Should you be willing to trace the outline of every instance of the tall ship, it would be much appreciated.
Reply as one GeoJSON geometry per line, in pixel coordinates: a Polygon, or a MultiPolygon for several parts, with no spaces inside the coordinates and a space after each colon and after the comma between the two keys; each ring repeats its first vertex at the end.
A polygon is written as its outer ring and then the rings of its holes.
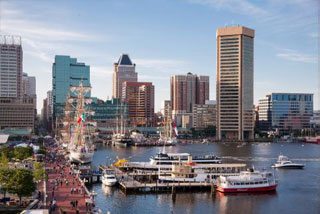
{"type": "Polygon", "coordinates": [[[172,127],[172,122],[171,118],[167,117],[165,117],[163,122],[163,126],[161,131],[160,132],[160,137],[158,141],[159,144],[169,145],[173,145],[177,144],[177,137],[175,136],[178,136],[178,131],[176,126],[174,122],[173,126],[175,127],[172,127]],[[173,130],[175,133],[175,135],[173,135],[173,130]]]}
{"type": "Polygon", "coordinates": [[[67,102],[70,104],[74,111],[74,115],[73,120],[71,123],[72,129],[70,140],[68,147],[70,154],[70,161],[80,163],[82,164],[91,163],[94,152],[93,137],[95,130],[96,122],[86,120],[87,116],[90,116],[94,114],[94,112],[87,109],[87,105],[91,103],[93,100],[84,96],[89,93],[92,87],[88,86],[83,86],[82,80],[78,86],[72,86],[70,89],[73,96],[68,97],[67,102]]]}
{"type": "Polygon", "coordinates": [[[112,138],[112,144],[116,146],[126,147],[132,144],[132,140],[129,134],[127,133],[126,128],[126,123],[127,121],[124,115],[125,114],[123,105],[122,103],[120,109],[118,106],[117,110],[117,114],[116,116],[117,122],[116,131],[113,133],[112,138]],[[120,119],[119,117],[120,115],[120,119]]]}

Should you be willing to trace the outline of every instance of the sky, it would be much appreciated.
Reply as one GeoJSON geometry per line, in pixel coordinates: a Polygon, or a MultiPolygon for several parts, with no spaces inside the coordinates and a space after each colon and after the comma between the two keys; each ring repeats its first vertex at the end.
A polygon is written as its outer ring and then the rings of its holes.
{"type": "Polygon", "coordinates": [[[170,75],[185,74],[189,72],[200,75],[210,75],[210,99],[216,100],[216,31],[218,27],[234,25],[242,25],[255,30],[254,65],[254,103],[258,105],[258,99],[271,92],[287,92],[314,93],[314,109],[320,109],[318,87],[319,80],[318,69],[318,42],[319,38],[318,29],[318,0],[157,0],[13,0],[0,0],[0,35],[18,35],[22,37],[23,57],[23,71],[32,76],[36,76],[37,84],[37,105],[39,114],[47,91],[52,89],[52,65],[55,55],[69,55],[90,66],[91,74],[92,95],[104,100],[111,97],[111,90],[113,66],[122,53],[127,53],[136,65],[138,80],[152,82],[155,86],[155,104],[156,110],[160,110],[163,100],[170,99],[170,75]]]}

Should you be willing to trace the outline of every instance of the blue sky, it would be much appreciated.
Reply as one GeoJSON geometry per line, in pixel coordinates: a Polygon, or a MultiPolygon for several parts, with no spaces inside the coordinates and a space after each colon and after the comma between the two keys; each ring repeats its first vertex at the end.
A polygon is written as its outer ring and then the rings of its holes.
{"type": "Polygon", "coordinates": [[[254,94],[255,104],[269,92],[291,92],[314,93],[315,103],[315,109],[319,109],[318,88],[318,27],[317,0],[150,0],[82,0],[13,0],[1,0],[0,5],[0,34],[18,35],[22,37],[24,56],[24,72],[37,77],[38,113],[42,106],[42,101],[46,95],[46,91],[51,89],[51,75],[54,56],[59,54],[72,56],[91,66],[92,95],[102,99],[106,99],[111,96],[111,81],[113,69],[113,63],[117,61],[121,53],[128,53],[136,66],[139,81],[152,81],[155,86],[155,104],[158,111],[163,100],[170,99],[170,76],[174,74],[183,74],[190,72],[197,74],[210,76],[210,98],[215,100],[216,88],[216,28],[236,24],[242,25],[255,29],[254,94]]]}

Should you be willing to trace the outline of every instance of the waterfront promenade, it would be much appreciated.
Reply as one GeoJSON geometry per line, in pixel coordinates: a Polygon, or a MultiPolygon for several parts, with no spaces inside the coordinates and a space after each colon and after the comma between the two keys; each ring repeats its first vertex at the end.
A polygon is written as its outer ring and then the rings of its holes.
{"type": "Polygon", "coordinates": [[[86,201],[88,201],[89,197],[83,187],[76,174],[72,171],[70,167],[70,163],[68,162],[60,151],[59,148],[54,145],[52,145],[47,148],[48,156],[46,160],[46,170],[48,174],[48,181],[46,186],[47,192],[47,205],[52,212],[50,213],[81,213],[79,214],[91,213],[90,208],[86,205],[86,201]]]}

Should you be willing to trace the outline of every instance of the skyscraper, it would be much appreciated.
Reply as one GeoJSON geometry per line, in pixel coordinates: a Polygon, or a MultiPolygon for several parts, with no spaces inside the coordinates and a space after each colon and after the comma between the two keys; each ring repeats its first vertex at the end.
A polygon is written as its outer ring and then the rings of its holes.
{"type": "MultiPolygon", "coordinates": [[[[57,55],[53,64],[52,71],[53,83],[52,81],[53,90],[52,88],[53,104],[53,117],[54,121],[57,116],[62,116],[66,100],[66,96],[70,93],[70,86],[78,86],[81,80],[84,86],[90,86],[90,67],[84,63],[79,63],[76,58],[72,58],[69,56],[65,56],[57,55]]],[[[90,96],[90,93],[87,95],[90,96]]]]}
{"type": "Polygon", "coordinates": [[[198,76],[189,72],[187,75],[177,75],[171,76],[171,104],[173,112],[179,112],[192,113],[192,104],[205,104],[205,100],[209,100],[209,76],[198,76]]]}
{"type": "MultiPolygon", "coordinates": [[[[23,54],[21,42],[21,37],[17,36],[0,36],[0,128],[27,128],[34,129],[34,124],[36,113],[36,104],[35,91],[29,92],[24,93],[23,88],[23,54]]],[[[35,84],[35,78],[34,80],[34,86],[35,84]]]]}
{"type": "Polygon", "coordinates": [[[128,105],[128,116],[130,120],[130,124],[132,127],[139,126],[153,126],[154,118],[154,87],[151,82],[124,82],[123,85],[122,97],[123,101],[128,105]]]}
{"type": "Polygon", "coordinates": [[[254,46],[254,30],[241,26],[230,27],[218,28],[217,33],[217,116],[218,138],[219,140],[223,139],[244,140],[248,139],[253,140],[254,121],[253,96],[253,82],[254,64],[253,60],[254,46]]]}
{"type": "Polygon", "coordinates": [[[21,37],[15,36],[0,36],[0,95],[1,98],[12,98],[20,100],[22,97],[22,91],[23,59],[23,54],[21,42],[21,37]]]}
{"type": "Polygon", "coordinates": [[[135,64],[133,64],[128,54],[122,54],[119,59],[117,63],[114,63],[113,81],[112,84],[112,94],[113,98],[122,98],[122,84],[125,82],[137,82],[138,80],[137,74],[135,71],[135,64]]]}
{"type": "Polygon", "coordinates": [[[28,74],[27,73],[23,73],[22,82],[23,94],[26,95],[31,96],[35,96],[36,94],[36,78],[33,76],[28,76],[28,74]]]}

